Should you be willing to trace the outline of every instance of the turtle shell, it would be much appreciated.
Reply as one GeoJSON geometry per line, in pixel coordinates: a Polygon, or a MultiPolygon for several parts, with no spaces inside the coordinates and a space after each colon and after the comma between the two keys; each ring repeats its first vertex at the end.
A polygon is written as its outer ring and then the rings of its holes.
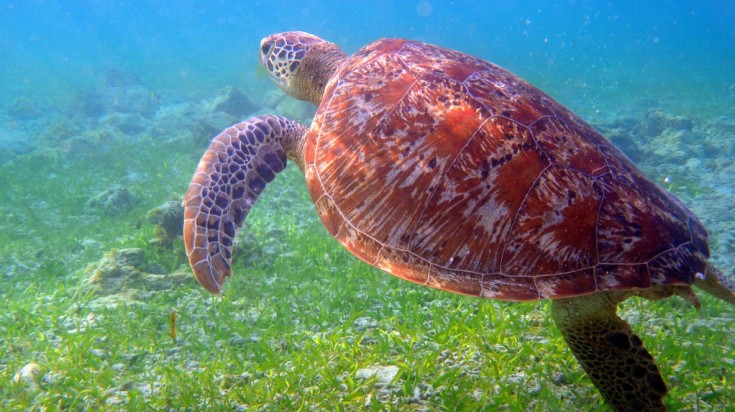
{"type": "Polygon", "coordinates": [[[677,199],[646,178],[627,157],[589,125],[546,94],[515,75],[495,65],[454,50],[400,39],[385,39],[367,45],[343,63],[328,84],[305,145],[305,170],[308,187],[323,224],[340,243],[361,259],[398,277],[447,291],[510,300],[572,297],[602,291],[643,289],[659,285],[690,285],[698,272],[703,274],[708,256],[707,233],[698,219],[677,199]]]}

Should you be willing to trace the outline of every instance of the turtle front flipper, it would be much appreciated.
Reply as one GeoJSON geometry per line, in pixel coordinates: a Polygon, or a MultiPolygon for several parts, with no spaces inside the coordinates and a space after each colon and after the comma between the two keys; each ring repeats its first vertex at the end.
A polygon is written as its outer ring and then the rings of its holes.
{"type": "Polygon", "coordinates": [[[663,401],[667,388],[653,358],[645,348],[640,338],[634,334],[629,325],[616,314],[617,304],[608,293],[599,293],[591,295],[552,301],[552,316],[570,348],[608,404],[618,411],[667,411],[663,401]]]}
{"type": "Polygon", "coordinates": [[[236,229],[240,227],[265,186],[274,179],[275,175],[286,167],[287,158],[296,161],[303,170],[303,144],[307,128],[296,122],[279,116],[258,116],[228,128],[214,138],[201,159],[184,198],[185,215],[184,222],[184,240],[191,267],[200,283],[212,293],[219,293],[226,277],[231,275],[231,255],[236,229]]]}

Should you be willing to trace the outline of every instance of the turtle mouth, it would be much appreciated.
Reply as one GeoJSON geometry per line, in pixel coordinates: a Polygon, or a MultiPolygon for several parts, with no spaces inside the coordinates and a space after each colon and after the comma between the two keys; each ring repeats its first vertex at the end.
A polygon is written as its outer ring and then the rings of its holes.
{"type": "Polygon", "coordinates": [[[270,66],[269,65],[271,53],[274,48],[274,42],[268,37],[266,37],[261,40],[260,47],[261,52],[260,53],[260,61],[263,65],[267,67],[271,74],[273,69],[272,62],[270,66]]]}

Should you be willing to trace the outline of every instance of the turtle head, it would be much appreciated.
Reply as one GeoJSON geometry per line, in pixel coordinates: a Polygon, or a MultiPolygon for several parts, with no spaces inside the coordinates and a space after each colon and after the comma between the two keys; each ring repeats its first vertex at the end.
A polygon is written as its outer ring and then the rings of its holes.
{"type": "Polygon", "coordinates": [[[275,34],[263,38],[260,47],[260,61],[267,69],[272,80],[285,92],[295,98],[308,101],[318,105],[321,101],[327,83],[334,73],[338,65],[345,59],[345,55],[337,45],[305,32],[292,31],[275,34]]]}

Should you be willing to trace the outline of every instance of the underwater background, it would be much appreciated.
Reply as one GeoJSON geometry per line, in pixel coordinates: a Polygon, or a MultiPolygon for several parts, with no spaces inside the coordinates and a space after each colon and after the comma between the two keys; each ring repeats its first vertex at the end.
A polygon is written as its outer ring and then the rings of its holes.
{"type": "MultiPolygon", "coordinates": [[[[297,2],[251,1],[21,1],[0,3],[0,303],[0,410],[606,410],[598,393],[575,361],[548,314],[548,302],[510,303],[469,298],[430,290],[389,276],[351,257],[320,225],[299,171],[292,165],[268,187],[239,236],[232,277],[221,299],[209,295],[196,282],[187,263],[181,238],[181,197],[209,140],[225,127],[256,114],[274,113],[308,123],[315,109],[282,94],[258,65],[259,39],[274,32],[301,29],[336,43],[349,53],[380,37],[403,37],[446,46],[489,60],[525,78],[591,123],[622,150],[652,179],[690,206],[709,230],[712,261],[729,274],[735,265],[735,2],[711,1],[306,1],[297,2]]],[[[735,410],[735,309],[700,293],[703,307],[699,312],[677,298],[654,302],[631,299],[620,310],[647,344],[670,388],[666,401],[671,410],[735,410]]]]}

